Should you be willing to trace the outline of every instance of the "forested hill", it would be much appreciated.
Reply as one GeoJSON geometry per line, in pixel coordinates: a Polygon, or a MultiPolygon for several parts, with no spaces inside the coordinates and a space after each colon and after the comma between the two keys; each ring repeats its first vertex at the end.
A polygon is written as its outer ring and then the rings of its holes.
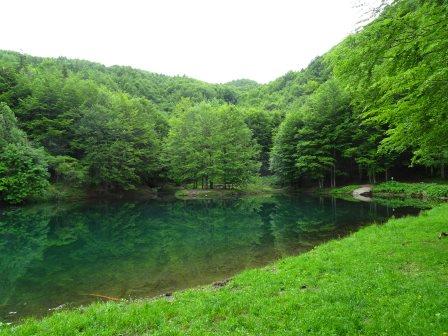
{"type": "Polygon", "coordinates": [[[210,84],[184,77],[171,77],[120,66],[106,67],[100,64],[79,60],[39,58],[8,51],[0,51],[0,199],[19,202],[44,190],[49,183],[76,185],[99,190],[132,189],[140,185],[158,186],[168,181],[193,186],[231,188],[244,185],[256,173],[275,174],[282,185],[332,185],[352,181],[374,181],[392,176],[420,177],[438,174],[445,179],[445,166],[448,162],[448,9],[447,1],[396,0],[375,20],[300,71],[289,73],[265,85],[244,79],[222,84],[210,84]]]}
{"type": "MultiPolygon", "coordinates": [[[[145,98],[158,105],[161,111],[171,111],[181,98],[188,97],[194,102],[198,102],[215,99],[234,104],[238,102],[238,87],[249,85],[242,79],[240,85],[240,81],[235,81],[228,84],[211,84],[187,77],[180,76],[172,77],[124,66],[115,66],[107,67],[101,64],[87,61],[63,58],[46,58],[36,57],[9,51],[0,51],[0,63],[2,67],[2,84],[6,86],[21,84],[26,85],[22,80],[27,81],[34,79],[38,76],[54,82],[64,83],[68,80],[75,81],[90,81],[98,86],[102,86],[113,92],[124,92],[132,96],[145,98]],[[25,74],[29,76],[24,78],[25,74]]],[[[19,99],[23,97],[15,97],[19,99]]]]}

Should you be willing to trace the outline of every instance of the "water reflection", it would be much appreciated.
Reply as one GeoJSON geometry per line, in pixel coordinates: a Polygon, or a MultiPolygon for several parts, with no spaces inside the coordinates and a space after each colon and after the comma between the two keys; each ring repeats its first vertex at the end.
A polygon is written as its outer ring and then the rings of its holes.
{"type": "MultiPolygon", "coordinates": [[[[0,211],[0,320],[7,321],[30,315],[41,315],[62,304],[73,306],[84,304],[97,299],[99,295],[121,298],[152,296],[170,291],[208,283],[225,278],[245,268],[263,265],[282,256],[295,254],[308,249],[323,241],[346,234],[364,224],[374,221],[383,221],[392,214],[390,208],[372,203],[357,203],[301,196],[297,197],[254,198],[234,200],[155,201],[140,203],[115,203],[64,205],[43,205],[21,208],[7,208],[0,211]]],[[[415,212],[409,208],[395,214],[415,212]]]]}

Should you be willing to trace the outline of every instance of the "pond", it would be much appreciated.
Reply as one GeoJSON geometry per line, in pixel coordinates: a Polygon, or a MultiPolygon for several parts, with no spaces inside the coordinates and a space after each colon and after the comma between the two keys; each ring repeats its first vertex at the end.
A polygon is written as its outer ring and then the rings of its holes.
{"type": "Polygon", "coordinates": [[[348,234],[369,223],[382,222],[393,215],[415,214],[417,210],[413,208],[394,209],[374,203],[351,202],[333,199],[307,196],[277,196],[273,197],[218,200],[156,200],[141,202],[102,202],[75,204],[36,205],[16,208],[0,208],[0,321],[9,322],[28,316],[41,316],[52,312],[58,307],[75,307],[108,297],[119,299],[150,297],[181,289],[207,284],[230,277],[244,269],[262,266],[282,257],[301,253],[324,241],[348,234]]]}

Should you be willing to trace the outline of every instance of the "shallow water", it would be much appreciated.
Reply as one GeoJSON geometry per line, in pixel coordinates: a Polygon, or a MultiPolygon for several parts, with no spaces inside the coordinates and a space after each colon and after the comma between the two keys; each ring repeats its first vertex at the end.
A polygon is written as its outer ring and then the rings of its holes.
{"type": "Polygon", "coordinates": [[[27,316],[40,316],[50,313],[57,307],[74,307],[98,300],[103,296],[118,298],[131,298],[150,297],[180,289],[206,284],[229,277],[244,269],[261,266],[281,257],[301,253],[324,241],[350,233],[373,221],[382,222],[393,215],[415,214],[417,210],[413,208],[394,209],[373,203],[360,203],[307,196],[277,196],[270,198],[254,198],[218,200],[165,201],[88,203],[69,205],[40,205],[25,207],[0,209],[0,321],[14,321],[27,316]]]}

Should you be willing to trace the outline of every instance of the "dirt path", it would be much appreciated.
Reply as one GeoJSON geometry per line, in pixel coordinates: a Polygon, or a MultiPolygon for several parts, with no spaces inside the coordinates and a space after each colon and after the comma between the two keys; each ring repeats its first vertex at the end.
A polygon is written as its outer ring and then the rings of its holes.
{"type": "Polygon", "coordinates": [[[364,185],[359,188],[355,189],[352,193],[352,196],[356,199],[363,201],[369,202],[372,201],[371,195],[372,191],[372,185],[364,185]]]}

